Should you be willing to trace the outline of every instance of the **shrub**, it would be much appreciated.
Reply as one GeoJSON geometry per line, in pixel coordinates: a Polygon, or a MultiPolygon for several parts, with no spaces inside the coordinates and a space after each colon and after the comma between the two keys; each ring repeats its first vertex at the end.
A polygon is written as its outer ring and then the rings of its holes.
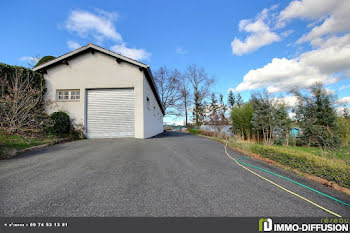
{"type": "Polygon", "coordinates": [[[344,187],[350,187],[350,166],[345,164],[345,162],[337,160],[332,160],[316,156],[312,154],[304,152],[296,151],[289,148],[273,146],[266,146],[259,144],[252,144],[250,147],[251,152],[258,154],[262,157],[267,158],[294,169],[332,181],[344,187]]]}
{"type": "Polygon", "coordinates": [[[84,126],[81,124],[74,124],[73,123],[74,127],[71,127],[70,135],[72,139],[76,140],[79,139],[84,139],[85,137],[84,130],[84,126]]]}
{"type": "Polygon", "coordinates": [[[196,135],[200,134],[201,130],[197,129],[190,129],[189,132],[190,133],[194,135],[196,135]]]}
{"type": "Polygon", "coordinates": [[[48,130],[49,133],[61,136],[62,135],[70,133],[71,127],[71,123],[69,115],[67,113],[60,111],[59,112],[55,112],[50,115],[48,130]]]}
{"type": "Polygon", "coordinates": [[[57,57],[51,56],[45,56],[39,60],[35,66],[36,67],[45,63],[56,58],[57,57]]]}
{"type": "Polygon", "coordinates": [[[219,134],[219,133],[215,131],[210,131],[202,130],[201,129],[200,134],[203,135],[210,137],[217,137],[223,139],[229,139],[229,136],[228,136],[224,134],[219,134]]]}
{"type": "Polygon", "coordinates": [[[41,117],[45,103],[43,97],[45,93],[45,81],[42,75],[27,68],[18,66],[12,66],[0,63],[0,106],[1,104],[0,113],[0,126],[6,130],[6,131],[19,133],[24,130],[30,129],[37,130],[40,128],[41,117]]]}

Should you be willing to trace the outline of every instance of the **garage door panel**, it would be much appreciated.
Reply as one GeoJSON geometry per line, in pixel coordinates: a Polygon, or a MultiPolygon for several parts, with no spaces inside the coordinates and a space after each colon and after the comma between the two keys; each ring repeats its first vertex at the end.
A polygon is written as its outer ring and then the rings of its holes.
{"type": "Polygon", "coordinates": [[[96,90],[87,90],[87,138],[105,138],[128,137],[134,137],[134,89],[96,89],[96,90]]]}

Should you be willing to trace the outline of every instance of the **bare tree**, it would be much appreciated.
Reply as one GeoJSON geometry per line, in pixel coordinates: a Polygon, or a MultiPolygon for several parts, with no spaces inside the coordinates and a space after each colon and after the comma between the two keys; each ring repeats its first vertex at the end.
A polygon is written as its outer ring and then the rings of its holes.
{"type": "Polygon", "coordinates": [[[23,75],[23,71],[16,68],[14,75],[9,79],[5,76],[0,78],[1,86],[7,88],[6,92],[2,92],[0,99],[1,106],[0,109],[0,121],[1,127],[5,128],[11,132],[15,132],[21,130],[25,127],[29,128],[38,126],[37,116],[41,113],[41,109],[38,106],[43,102],[42,95],[44,85],[42,84],[40,88],[35,88],[31,85],[32,79],[29,74],[23,75]]]}
{"type": "Polygon", "coordinates": [[[180,85],[181,85],[180,81],[181,77],[181,73],[175,69],[176,70],[170,70],[165,66],[163,66],[158,69],[154,74],[155,82],[159,91],[160,96],[163,107],[166,114],[175,114],[175,112],[169,109],[173,109],[177,106],[176,105],[181,97],[180,85]]]}
{"type": "Polygon", "coordinates": [[[188,79],[191,84],[193,93],[194,106],[193,109],[195,123],[198,127],[200,125],[203,119],[204,113],[205,104],[205,100],[210,94],[210,88],[212,85],[214,81],[214,79],[209,77],[208,75],[203,68],[199,68],[195,65],[190,65],[192,66],[189,66],[185,75],[188,79]]]}
{"type": "Polygon", "coordinates": [[[38,62],[41,58],[40,55],[36,55],[36,56],[30,58],[28,62],[27,61],[27,65],[31,68],[34,68],[38,62]]]}
{"type": "Polygon", "coordinates": [[[192,102],[192,95],[190,91],[190,86],[188,78],[186,76],[182,75],[180,79],[179,91],[180,95],[179,104],[178,102],[177,107],[179,114],[179,115],[183,115],[185,118],[185,126],[188,126],[188,108],[191,106],[192,102]]]}

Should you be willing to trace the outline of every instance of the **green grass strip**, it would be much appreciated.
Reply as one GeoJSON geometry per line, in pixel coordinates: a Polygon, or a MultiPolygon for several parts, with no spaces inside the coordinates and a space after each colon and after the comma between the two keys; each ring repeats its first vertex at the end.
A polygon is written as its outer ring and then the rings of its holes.
{"type": "Polygon", "coordinates": [[[328,198],[338,202],[349,207],[350,207],[350,204],[344,202],[338,199],[326,194],[321,192],[306,185],[305,185],[293,180],[286,177],[278,174],[256,166],[249,164],[246,163],[241,161],[241,159],[250,159],[250,157],[242,157],[237,159],[237,161],[241,164],[258,169],[259,170],[263,171],[268,173],[279,177],[289,181],[303,187],[308,189],[319,194],[324,196],[328,198]]]}

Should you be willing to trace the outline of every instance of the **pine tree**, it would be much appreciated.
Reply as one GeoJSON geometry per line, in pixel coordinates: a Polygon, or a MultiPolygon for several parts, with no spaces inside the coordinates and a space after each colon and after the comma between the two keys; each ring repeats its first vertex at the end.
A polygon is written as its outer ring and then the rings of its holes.
{"type": "Polygon", "coordinates": [[[305,96],[296,91],[293,91],[299,100],[297,105],[294,111],[296,114],[296,118],[299,124],[302,129],[302,137],[305,143],[309,145],[313,142],[318,144],[317,145],[321,148],[322,152],[325,148],[330,149],[336,149],[341,145],[341,141],[337,133],[338,129],[336,118],[336,112],[333,103],[335,98],[332,94],[328,93],[321,83],[316,83],[310,90],[311,92],[309,96],[305,96]]]}
{"type": "Polygon", "coordinates": [[[237,93],[237,96],[236,103],[238,107],[242,107],[241,106],[243,103],[243,99],[240,93],[237,93]]]}
{"type": "Polygon", "coordinates": [[[228,105],[231,110],[234,106],[235,104],[235,98],[234,94],[232,90],[229,91],[228,100],[228,105]]]}
{"type": "Polygon", "coordinates": [[[227,107],[225,103],[224,102],[224,98],[223,94],[220,93],[219,97],[220,105],[220,110],[223,112],[221,113],[224,117],[225,116],[227,109],[227,107]]]}
{"type": "Polygon", "coordinates": [[[210,110],[212,113],[216,113],[218,107],[217,104],[218,101],[217,100],[215,93],[212,93],[211,96],[210,110]]]}

